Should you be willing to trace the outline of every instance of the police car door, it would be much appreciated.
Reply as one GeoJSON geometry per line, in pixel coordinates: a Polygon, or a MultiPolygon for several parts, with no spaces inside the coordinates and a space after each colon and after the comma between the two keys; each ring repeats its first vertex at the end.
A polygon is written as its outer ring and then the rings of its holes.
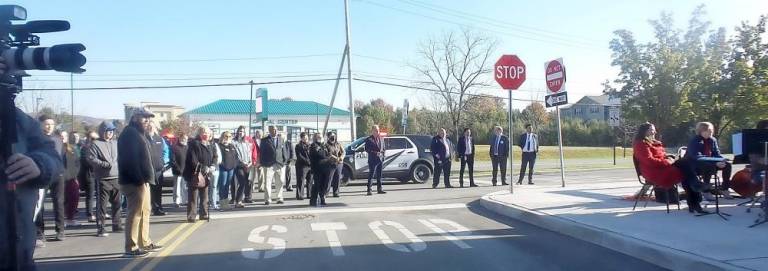
{"type": "Polygon", "coordinates": [[[368,167],[367,154],[365,151],[365,144],[363,140],[362,143],[356,146],[352,146],[355,151],[353,156],[354,162],[354,169],[356,173],[363,173],[367,174],[369,171],[368,167]]]}
{"type": "Polygon", "coordinates": [[[415,145],[406,137],[388,137],[384,139],[385,145],[385,158],[383,164],[383,171],[389,172],[409,170],[410,167],[413,162],[418,159],[418,151],[415,145]]]}

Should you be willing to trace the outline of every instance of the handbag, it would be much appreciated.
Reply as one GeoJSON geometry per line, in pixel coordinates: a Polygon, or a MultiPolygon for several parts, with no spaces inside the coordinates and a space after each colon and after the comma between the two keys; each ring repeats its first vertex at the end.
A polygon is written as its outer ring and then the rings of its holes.
{"type": "Polygon", "coordinates": [[[196,167],[189,185],[193,188],[205,188],[207,185],[207,176],[200,171],[201,165],[198,163],[196,167]]]}

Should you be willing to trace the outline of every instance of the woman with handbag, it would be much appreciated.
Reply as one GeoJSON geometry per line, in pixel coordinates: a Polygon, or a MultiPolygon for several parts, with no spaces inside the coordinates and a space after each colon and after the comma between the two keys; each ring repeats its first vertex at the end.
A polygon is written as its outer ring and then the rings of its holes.
{"type": "Polygon", "coordinates": [[[203,220],[207,220],[209,215],[207,207],[209,203],[208,200],[208,187],[210,183],[211,174],[215,169],[213,158],[214,146],[210,142],[210,131],[205,127],[200,127],[196,138],[189,143],[183,176],[187,183],[188,189],[187,220],[192,223],[196,222],[198,218],[198,207],[199,209],[199,219],[203,220]]]}

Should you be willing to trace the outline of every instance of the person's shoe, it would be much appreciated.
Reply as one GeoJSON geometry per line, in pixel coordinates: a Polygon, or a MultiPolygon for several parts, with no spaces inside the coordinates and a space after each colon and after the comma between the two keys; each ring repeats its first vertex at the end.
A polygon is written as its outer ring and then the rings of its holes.
{"type": "Polygon", "coordinates": [[[464,188],[464,184],[462,182],[459,187],[462,188],[464,188]]]}
{"type": "Polygon", "coordinates": [[[505,186],[510,185],[504,181],[502,181],[502,185],[505,186]]]}
{"type": "Polygon", "coordinates": [[[153,216],[163,216],[167,215],[167,213],[161,210],[156,210],[158,211],[153,212],[153,216]]]}
{"type": "Polygon", "coordinates": [[[196,223],[197,221],[197,219],[187,219],[187,222],[190,223],[196,223]]]}
{"type": "Polygon", "coordinates": [[[320,202],[320,204],[318,205],[323,206],[327,206],[327,204],[324,199],[321,199],[320,202]]]}
{"type": "Polygon", "coordinates": [[[107,214],[105,214],[105,219],[108,219],[106,220],[111,219],[111,215],[107,214]]]}
{"type": "Polygon", "coordinates": [[[470,187],[478,187],[478,185],[474,184],[470,184],[470,187]]]}
{"type": "Polygon", "coordinates": [[[522,181],[519,181],[515,183],[518,185],[522,185],[522,181]]]}
{"type": "Polygon", "coordinates": [[[372,191],[368,190],[367,192],[367,196],[371,196],[372,195],[372,191]]]}
{"type": "Polygon", "coordinates": [[[378,193],[376,194],[385,194],[388,193],[382,190],[380,190],[376,192],[378,193]]]}
{"type": "Polygon", "coordinates": [[[264,205],[270,205],[270,201],[265,201],[264,205]]]}
{"type": "Polygon", "coordinates": [[[245,207],[243,203],[236,203],[235,208],[243,208],[245,207]]]}
{"type": "Polygon", "coordinates": [[[57,232],[54,238],[52,239],[55,241],[64,241],[66,238],[64,233],[62,232],[57,232]]]}
{"type": "Polygon", "coordinates": [[[66,223],[66,227],[77,227],[82,225],[75,220],[67,220],[66,223]]]}
{"type": "Polygon", "coordinates": [[[492,183],[493,186],[497,186],[497,183],[493,182],[495,183],[492,183]]]}
{"type": "Polygon", "coordinates": [[[332,197],[337,198],[339,198],[339,193],[335,192],[337,193],[333,193],[332,197]]]}
{"type": "Polygon", "coordinates": [[[451,185],[447,185],[446,188],[455,188],[451,185]]]}
{"type": "Polygon", "coordinates": [[[700,205],[696,205],[694,206],[689,206],[688,209],[689,213],[694,213],[702,215],[710,214],[711,212],[708,211],[703,209],[700,205]]]}
{"type": "Polygon", "coordinates": [[[102,229],[98,229],[100,230],[97,230],[97,236],[100,237],[107,237],[110,235],[107,232],[102,229]]]}
{"type": "Polygon", "coordinates": [[[295,191],[291,188],[287,188],[286,191],[290,192],[295,191]]]}
{"type": "Polygon", "coordinates": [[[278,199],[277,204],[284,204],[284,201],[283,200],[279,200],[278,199]]]}
{"type": "Polygon", "coordinates": [[[432,185],[432,188],[435,189],[437,188],[437,185],[432,185]]]}
{"type": "Polygon", "coordinates": [[[96,222],[96,217],[92,215],[93,216],[89,216],[88,218],[88,222],[96,222]]]}
{"type": "Polygon", "coordinates": [[[210,221],[210,217],[208,216],[200,216],[199,220],[201,220],[210,221]]]}
{"type": "Polygon", "coordinates": [[[144,251],[151,252],[156,252],[161,251],[164,247],[161,245],[155,244],[157,243],[153,243],[143,248],[144,251]]]}
{"type": "Polygon", "coordinates": [[[112,228],[112,232],[116,233],[120,233],[124,232],[124,231],[123,227],[117,226],[113,226],[112,228]]]}
{"type": "Polygon", "coordinates": [[[150,253],[145,251],[139,250],[138,249],[130,252],[126,252],[124,255],[125,258],[143,258],[148,256],[149,254],[150,253]]]}
{"type": "Polygon", "coordinates": [[[221,210],[226,209],[230,209],[229,202],[228,200],[224,199],[219,201],[219,204],[221,208],[221,210]]]}
{"type": "Polygon", "coordinates": [[[42,248],[46,247],[46,243],[45,243],[44,239],[36,239],[35,243],[35,247],[38,248],[42,248]]]}
{"type": "Polygon", "coordinates": [[[534,185],[534,184],[531,180],[530,182],[529,180],[528,185],[534,185]]]}

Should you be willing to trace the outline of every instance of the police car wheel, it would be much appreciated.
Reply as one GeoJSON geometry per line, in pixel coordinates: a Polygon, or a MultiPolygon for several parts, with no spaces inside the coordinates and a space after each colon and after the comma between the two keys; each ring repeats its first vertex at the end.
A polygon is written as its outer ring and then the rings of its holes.
{"type": "Polygon", "coordinates": [[[413,182],[422,184],[427,182],[430,178],[432,171],[429,166],[423,163],[420,163],[416,165],[411,169],[411,179],[413,182]]]}

